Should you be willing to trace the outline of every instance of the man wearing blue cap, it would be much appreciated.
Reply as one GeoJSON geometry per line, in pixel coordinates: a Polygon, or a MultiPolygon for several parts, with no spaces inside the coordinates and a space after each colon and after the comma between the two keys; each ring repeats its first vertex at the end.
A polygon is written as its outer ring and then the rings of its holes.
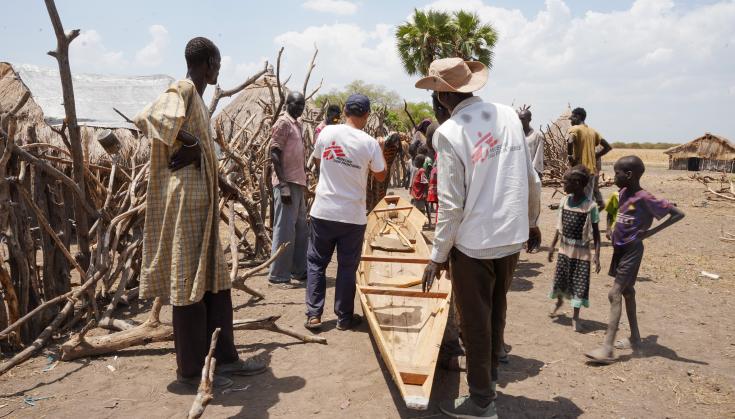
{"type": "Polygon", "coordinates": [[[336,247],[338,264],[335,288],[335,313],[337,317],[337,329],[342,330],[352,329],[362,321],[354,312],[354,302],[356,287],[356,271],[358,266],[367,223],[366,208],[366,195],[368,171],[372,172],[375,179],[382,182],[386,177],[387,170],[382,151],[383,143],[362,131],[367,123],[370,111],[370,101],[365,95],[353,94],[347,100],[344,108],[345,124],[325,126],[316,140],[312,157],[319,170],[319,181],[315,191],[316,195],[311,209],[310,238],[307,253],[306,327],[310,329],[320,329],[326,293],[326,270],[336,247]]]}

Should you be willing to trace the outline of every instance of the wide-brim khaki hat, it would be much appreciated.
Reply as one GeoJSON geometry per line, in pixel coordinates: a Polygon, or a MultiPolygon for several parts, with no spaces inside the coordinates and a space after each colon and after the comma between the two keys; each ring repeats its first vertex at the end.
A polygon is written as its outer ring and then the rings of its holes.
{"type": "Polygon", "coordinates": [[[487,82],[488,76],[488,69],[483,63],[476,61],[465,61],[460,58],[446,58],[435,60],[430,64],[428,76],[423,78],[416,82],[415,87],[440,92],[456,92],[467,93],[476,91],[482,89],[487,82]]]}

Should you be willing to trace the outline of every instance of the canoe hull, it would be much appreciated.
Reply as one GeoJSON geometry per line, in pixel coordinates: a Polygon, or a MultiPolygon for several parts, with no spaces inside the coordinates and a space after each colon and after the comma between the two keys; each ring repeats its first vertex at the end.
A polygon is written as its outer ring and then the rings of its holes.
{"type": "Polygon", "coordinates": [[[451,291],[451,282],[443,278],[434,282],[430,291],[425,293],[421,289],[421,276],[430,256],[430,247],[420,231],[427,219],[421,212],[399,197],[386,196],[369,215],[362,258],[358,271],[358,292],[365,315],[380,353],[408,407],[421,410],[427,409],[431,392],[437,359],[450,307],[451,291]],[[390,237],[413,249],[392,251],[373,247],[377,236],[390,237]]]}

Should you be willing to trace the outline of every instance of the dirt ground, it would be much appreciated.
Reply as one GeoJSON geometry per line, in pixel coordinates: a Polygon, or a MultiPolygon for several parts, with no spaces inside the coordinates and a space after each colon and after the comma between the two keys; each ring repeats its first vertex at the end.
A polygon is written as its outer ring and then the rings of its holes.
{"type": "MultiPolygon", "coordinates": [[[[682,222],[648,241],[637,287],[639,319],[646,347],[638,357],[620,350],[618,363],[603,367],[587,365],[583,353],[602,342],[609,307],[606,296],[612,280],[605,275],[613,249],[606,242],[602,250],[603,272],[592,277],[591,307],[582,311],[585,333],[572,332],[569,306],[564,316],[551,320],[547,315],[553,304],[547,297],[555,264],[546,262],[546,252],[522,256],[509,298],[507,342],[513,345],[509,363],[502,367],[497,407],[501,418],[574,418],[578,417],[653,418],[735,418],[735,303],[735,244],[718,241],[722,227],[734,233],[735,209],[728,205],[705,200],[701,185],[686,179],[686,173],[652,169],[644,176],[643,185],[652,192],[676,202],[688,215],[682,222]],[[718,281],[698,276],[702,270],[721,275],[718,281]]],[[[243,356],[258,354],[269,361],[271,370],[260,376],[235,379],[234,391],[216,396],[204,415],[211,418],[323,417],[328,418],[418,418],[441,417],[435,402],[467,392],[463,374],[438,371],[428,412],[407,410],[379,356],[365,324],[353,332],[336,331],[333,313],[326,311],[326,345],[299,343],[288,337],[265,331],[237,331],[236,338],[243,356]]],[[[194,398],[172,382],[176,373],[172,342],[128,349],[111,356],[54,364],[55,346],[0,378],[0,418],[88,418],[183,418],[194,398]]],[[[268,314],[282,314],[279,324],[303,331],[304,289],[284,290],[268,288],[264,275],[250,280],[250,284],[266,293],[267,299],[252,304],[241,292],[235,292],[236,318],[251,318],[268,314]]],[[[545,245],[551,240],[556,215],[546,206],[557,201],[551,189],[544,189],[542,225],[545,245]]],[[[150,302],[133,306],[127,316],[143,321],[150,302]]],[[[328,294],[328,307],[332,306],[332,280],[328,294]]],[[[623,321],[620,334],[625,337],[628,325],[623,321]]],[[[161,317],[171,319],[168,306],[161,317]]]]}

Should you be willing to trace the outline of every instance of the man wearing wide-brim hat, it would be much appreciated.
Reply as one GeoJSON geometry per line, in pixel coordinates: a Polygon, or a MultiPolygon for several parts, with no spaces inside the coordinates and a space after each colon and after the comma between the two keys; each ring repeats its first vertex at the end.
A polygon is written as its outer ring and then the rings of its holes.
{"type": "Polygon", "coordinates": [[[485,102],[471,93],[486,85],[489,72],[484,64],[454,57],[432,61],[428,76],[418,81],[416,87],[435,91],[439,102],[451,112],[451,117],[436,130],[433,141],[438,155],[438,191],[439,209],[432,254],[423,276],[423,290],[429,290],[435,278],[448,267],[459,312],[461,330],[466,352],[469,395],[439,404],[442,412],[453,417],[497,417],[495,406],[498,358],[505,324],[506,296],[523,244],[528,241],[528,248],[533,249],[540,242],[541,234],[536,224],[540,210],[540,181],[532,165],[521,123],[515,111],[509,106],[485,102]]]}

